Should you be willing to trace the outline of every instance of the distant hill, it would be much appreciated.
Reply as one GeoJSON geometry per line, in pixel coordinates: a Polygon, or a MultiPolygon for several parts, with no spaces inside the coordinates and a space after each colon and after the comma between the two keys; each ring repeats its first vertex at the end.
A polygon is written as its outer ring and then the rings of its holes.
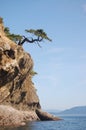
{"type": "Polygon", "coordinates": [[[50,113],[60,113],[61,111],[61,110],[49,109],[45,110],[50,113]]]}
{"type": "Polygon", "coordinates": [[[57,114],[73,114],[76,115],[74,114],[78,115],[78,114],[82,115],[86,115],[86,106],[76,106],[78,107],[74,107],[60,112],[57,114]]]}

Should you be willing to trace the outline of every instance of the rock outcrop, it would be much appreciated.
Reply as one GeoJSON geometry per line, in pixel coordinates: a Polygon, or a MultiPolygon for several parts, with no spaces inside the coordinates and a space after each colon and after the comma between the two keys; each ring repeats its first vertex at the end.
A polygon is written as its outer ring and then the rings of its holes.
{"type": "Polygon", "coordinates": [[[29,53],[26,53],[23,48],[12,41],[5,36],[4,32],[4,28],[2,23],[0,26],[0,104],[10,105],[20,110],[26,110],[30,109],[30,110],[38,108],[40,108],[40,105],[38,96],[37,96],[35,88],[33,83],[32,82],[31,77],[32,79],[31,73],[33,66],[33,61],[29,53]]]}
{"type": "MultiPolygon", "coordinates": [[[[20,124],[25,120],[22,120],[27,118],[29,120],[35,120],[39,119],[39,116],[37,116],[37,112],[36,111],[40,109],[41,109],[40,102],[38,97],[36,93],[36,90],[32,81],[32,77],[31,72],[33,68],[33,61],[29,53],[25,52],[22,46],[18,45],[12,41],[8,38],[6,36],[4,32],[4,28],[3,23],[0,23],[0,125],[3,124],[5,125],[7,123],[4,123],[8,118],[9,117],[9,121],[13,119],[12,116],[9,116],[8,117],[10,111],[13,116],[13,113],[17,116],[20,121],[20,122],[17,123],[20,124]],[[33,110],[33,115],[36,115],[33,119],[32,113],[30,117],[27,117],[30,115],[30,111],[32,112],[33,110]],[[9,113],[6,115],[3,116],[5,117],[2,117],[3,113],[9,113]],[[24,116],[24,114],[27,115],[27,116],[24,116]],[[3,104],[3,108],[2,106],[3,104]],[[12,107],[14,108],[11,108],[12,107]],[[28,114],[25,114],[26,113],[28,114]],[[6,118],[7,116],[7,119],[6,118]],[[20,119],[21,117],[21,120],[20,119]]],[[[13,124],[13,122],[10,122],[8,121],[7,125],[14,125],[13,124]]],[[[16,121],[14,121],[15,123],[16,125],[16,121]]],[[[41,121],[41,116],[40,119],[41,121]]],[[[53,121],[53,116],[52,119],[53,121]]]]}
{"type": "Polygon", "coordinates": [[[34,121],[39,120],[39,119],[36,113],[34,112],[36,111],[21,111],[20,109],[20,111],[13,108],[9,106],[1,105],[0,106],[0,126],[10,126],[8,125],[12,126],[16,126],[25,125],[26,123],[26,121],[34,121]]]}
{"type": "Polygon", "coordinates": [[[38,114],[39,119],[41,119],[41,121],[46,121],[44,120],[49,121],[53,121],[62,120],[60,118],[53,115],[47,112],[42,111],[41,109],[37,109],[36,112],[37,116],[38,114]]]}

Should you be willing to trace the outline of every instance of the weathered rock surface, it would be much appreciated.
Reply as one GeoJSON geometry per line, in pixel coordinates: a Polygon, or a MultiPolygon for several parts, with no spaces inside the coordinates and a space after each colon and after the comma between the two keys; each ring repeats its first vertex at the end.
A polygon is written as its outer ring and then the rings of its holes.
{"type": "Polygon", "coordinates": [[[38,114],[39,119],[43,120],[41,121],[46,121],[44,120],[49,121],[54,121],[61,120],[61,119],[49,113],[45,112],[40,109],[37,109],[36,112],[37,116],[38,114]]]}
{"type": "Polygon", "coordinates": [[[10,105],[20,110],[26,110],[30,109],[30,110],[34,109],[35,110],[36,108],[40,108],[40,105],[38,96],[37,96],[35,88],[33,83],[32,82],[31,78],[31,73],[33,66],[33,61],[29,53],[26,53],[21,46],[18,45],[6,37],[3,30],[4,28],[2,23],[0,26],[0,104],[10,105]]]}
{"type": "Polygon", "coordinates": [[[13,108],[9,106],[1,105],[0,106],[0,126],[10,126],[8,125],[13,126],[25,125],[25,122],[28,121],[34,121],[39,120],[35,112],[33,111],[20,111],[13,108]]]}
{"type": "Polygon", "coordinates": [[[22,125],[26,124],[24,122],[28,120],[39,120],[37,119],[44,120],[53,120],[56,118],[51,115],[51,116],[46,113],[45,114],[41,112],[40,114],[40,110],[41,108],[39,99],[36,93],[36,90],[32,81],[32,77],[31,72],[33,68],[33,61],[29,53],[26,53],[23,48],[12,41],[8,38],[6,36],[4,32],[4,27],[2,23],[0,23],[0,125],[22,125]]]}

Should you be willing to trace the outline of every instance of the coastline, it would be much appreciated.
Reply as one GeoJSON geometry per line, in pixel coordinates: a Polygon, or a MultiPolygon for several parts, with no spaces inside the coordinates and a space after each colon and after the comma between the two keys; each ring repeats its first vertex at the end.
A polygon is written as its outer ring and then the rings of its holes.
{"type": "Polygon", "coordinates": [[[56,121],[61,120],[60,118],[56,117],[49,113],[45,112],[44,112],[40,109],[39,109],[35,111],[30,110],[32,111],[24,111],[18,110],[10,106],[2,105],[0,105],[0,126],[6,126],[4,127],[9,126],[22,126],[26,125],[26,122],[33,121],[56,121]]]}

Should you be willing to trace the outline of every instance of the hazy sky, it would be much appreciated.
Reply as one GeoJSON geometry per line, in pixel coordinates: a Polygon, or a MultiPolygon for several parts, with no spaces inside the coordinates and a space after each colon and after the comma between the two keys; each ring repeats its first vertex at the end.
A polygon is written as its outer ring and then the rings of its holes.
{"type": "Polygon", "coordinates": [[[53,41],[50,44],[47,40],[43,43],[41,43],[42,47],[43,48],[39,48],[36,44],[31,44],[25,43],[24,47],[25,51],[29,52],[31,54],[34,61],[34,70],[39,74],[33,78],[33,82],[34,82],[40,99],[41,105],[43,109],[64,109],[79,105],[86,105],[86,0],[13,0],[15,1],[9,0],[0,0],[0,16],[4,18],[4,24],[9,27],[12,33],[18,33],[24,35],[25,35],[24,29],[28,29],[32,28],[35,29],[39,29],[41,28],[45,30],[48,35],[53,41]]]}

